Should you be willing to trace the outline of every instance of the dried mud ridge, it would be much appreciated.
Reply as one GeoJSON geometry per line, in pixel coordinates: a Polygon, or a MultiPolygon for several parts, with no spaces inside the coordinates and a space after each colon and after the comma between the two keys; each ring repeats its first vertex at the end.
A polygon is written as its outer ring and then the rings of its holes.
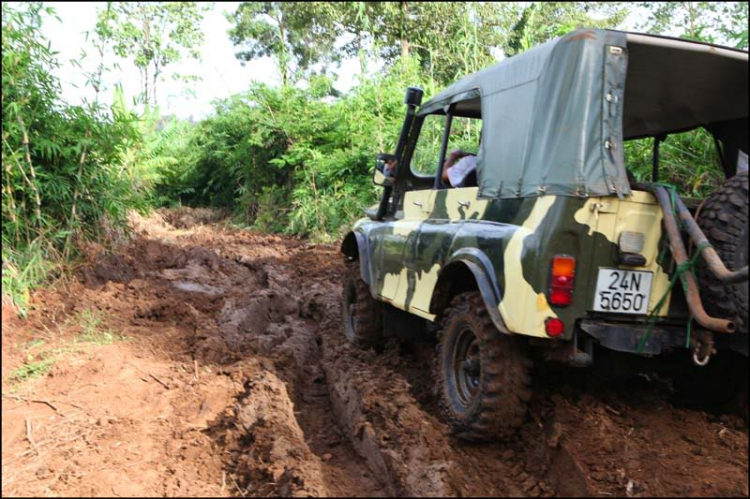
{"type": "Polygon", "coordinates": [[[355,350],[347,344],[340,329],[339,300],[344,269],[336,248],[227,228],[209,211],[181,209],[132,220],[137,236],[130,246],[79,271],[77,281],[33,296],[36,309],[27,321],[3,318],[3,495],[142,495],[443,496],[447,495],[558,496],[748,495],[747,428],[743,420],[671,406],[669,381],[640,376],[618,381],[571,369],[538,371],[535,377],[534,396],[526,423],[512,442],[470,445],[455,439],[435,415],[436,396],[429,370],[435,345],[391,339],[383,353],[355,350]],[[47,376],[12,386],[10,373],[21,364],[28,340],[47,330],[48,342],[63,342],[78,330],[68,319],[83,310],[101,311],[105,327],[129,339],[61,355],[47,376]]]}

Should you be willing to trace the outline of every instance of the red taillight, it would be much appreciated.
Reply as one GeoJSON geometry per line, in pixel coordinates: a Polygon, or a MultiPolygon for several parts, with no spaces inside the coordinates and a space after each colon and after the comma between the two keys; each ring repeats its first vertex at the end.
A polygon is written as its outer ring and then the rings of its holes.
{"type": "Polygon", "coordinates": [[[564,331],[564,324],[561,319],[555,318],[548,318],[545,322],[545,331],[548,336],[553,337],[558,337],[562,335],[564,331]]]}
{"type": "Polygon", "coordinates": [[[574,257],[563,255],[555,255],[552,260],[548,298],[551,304],[555,306],[566,306],[571,303],[574,283],[576,262],[574,257]]]}
{"type": "Polygon", "coordinates": [[[558,289],[551,289],[550,294],[550,304],[557,306],[566,306],[570,304],[572,300],[571,292],[569,291],[558,289]]]}

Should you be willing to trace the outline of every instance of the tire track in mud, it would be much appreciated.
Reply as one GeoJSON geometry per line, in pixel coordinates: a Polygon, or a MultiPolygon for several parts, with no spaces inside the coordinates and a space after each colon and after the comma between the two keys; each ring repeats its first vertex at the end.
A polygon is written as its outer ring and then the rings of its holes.
{"type": "MultiPolygon", "coordinates": [[[[188,236],[184,242],[213,249],[227,261],[235,262],[258,276],[258,285],[247,285],[244,293],[253,292],[253,298],[241,298],[234,294],[223,302],[217,321],[219,330],[231,349],[272,359],[274,369],[285,383],[294,402],[294,419],[276,432],[296,434],[295,423],[305,430],[305,446],[296,439],[294,446],[312,451],[314,465],[303,473],[313,485],[319,480],[309,478],[320,469],[330,490],[314,486],[301,488],[300,493],[367,494],[405,495],[410,496],[539,494],[538,480],[523,476],[520,486],[506,478],[526,473],[498,458],[497,453],[506,451],[495,446],[469,446],[450,437],[446,427],[416,402],[410,381],[394,368],[402,363],[396,349],[383,356],[356,350],[341,335],[339,301],[343,268],[335,248],[313,247],[275,237],[241,233],[219,233],[208,238],[188,236]]],[[[239,481],[242,488],[253,486],[260,494],[295,492],[286,485],[279,487],[279,471],[268,469],[259,474],[260,464],[273,455],[277,442],[263,444],[269,449],[264,455],[251,456],[249,468],[244,453],[237,456],[239,474],[252,479],[239,481]],[[275,489],[262,488],[264,483],[274,482],[275,489]]],[[[181,288],[207,295],[220,286],[189,263],[181,270],[167,272],[181,288]]],[[[253,400],[254,383],[245,381],[246,393],[240,397],[231,417],[243,421],[236,442],[258,441],[261,425],[247,422],[247,400],[253,400]]],[[[276,411],[276,421],[291,420],[286,411],[276,411]]],[[[201,338],[215,347],[215,338],[201,338]]],[[[296,462],[291,468],[298,469],[305,467],[296,462]]]]}
{"type": "Polygon", "coordinates": [[[224,295],[220,305],[193,304],[214,315],[208,320],[216,324],[197,328],[192,351],[203,359],[230,365],[230,370],[242,369],[243,391],[212,430],[217,442],[232,456],[227,462],[227,470],[237,482],[240,494],[260,495],[311,496],[343,495],[352,496],[379,496],[381,487],[338,427],[331,411],[325,375],[320,366],[314,305],[302,302],[291,289],[291,282],[267,247],[257,241],[252,245],[243,245],[242,251],[222,257],[214,252],[195,265],[196,258],[189,258],[186,267],[167,273],[174,287],[192,294],[209,295],[222,294],[231,273],[245,274],[241,284],[224,295]],[[250,375],[244,365],[247,358],[260,363],[250,375]],[[220,275],[207,275],[206,267],[216,271],[220,275]],[[224,266],[234,268],[230,271],[222,271],[224,266]]]}
{"type": "MultiPolygon", "coordinates": [[[[469,495],[540,495],[538,482],[519,467],[508,464],[500,457],[510,457],[506,449],[495,446],[468,445],[450,437],[447,428],[418,404],[412,393],[412,384],[393,367],[402,364],[396,349],[383,356],[357,350],[348,344],[341,333],[339,303],[343,267],[335,249],[317,247],[313,253],[310,247],[301,243],[296,248],[286,242],[286,255],[268,255],[268,245],[261,250],[242,241],[248,236],[236,234],[210,243],[226,257],[252,269],[261,269],[272,283],[307,283],[296,296],[290,287],[289,296],[300,301],[300,315],[309,320],[307,333],[297,332],[286,341],[291,342],[307,337],[300,345],[307,345],[306,354],[296,359],[295,366],[305,366],[296,381],[290,383],[300,424],[310,430],[305,433],[316,435],[319,428],[336,428],[334,442],[345,442],[343,449],[349,458],[363,459],[368,471],[361,474],[372,476],[382,493],[389,495],[424,496],[469,495]],[[326,424],[320,426],[316,413],[326,415],[326,424]],[[520,475],[520,485],[506,478],[520,475]],[[323,401],[309,405],[310,397],[323,401]],[[311,329],[315,334],[314,339],[309,336],[311,329]]],[[[284,357],[277,354],[283,345],[274,344],[260,353],[274,356],[277,368],[286,364],[284,357]]],[[[311,446],[319,456],[325,456],[325,446],[330,446],[330,437],[316,443],[314,437],[311,446]]]]}
{"type": "Polygon", "coordinates": [[[674,407],[668,402],[672,392],[661,382],[637,376],[624,384],[595,372],[566,369],[561,373],[542,365],[537,369],[529,417],[515,438],[505,443],[469,444],[451,437],[448,428],[435,417],[434,383],[428,373],[435,346],[429,342],[409,344],[393,340],[382,354],[355,350],[345,341],[340,330],[339,295],[344,271],[336,248],[300,246],[275,261],[291,281],[308,283],[302,299],[315,313],[322,350],[321,365],[327,380],[332,407],[342,430],[390,495],[505,495],[518,496],[587,495],[745,495],[747,488],[747,426],[737,419],[674,407]],[[674,455],[667,456],[667,449],[673,449],[674,455]]]}
{"type": "MultiPolygon", "coordinates": [[[[469,444],[450,436],[449,429],[435,417],[429,402],[435,396],[425,392],[432,389],[429,364],[435,346],[429,343],[417,344],[416,350],[419,361],[413,362],[404,353],[415,346],[394,341],[384,355],[356,350],[346,342],[340,330],[339,298],[343,276],[338,254],[334,248],[318,249],[312,254],[304,244],[300,249],[287,248],[285,257],[259,258],[247,247],[230,238],[216,245],[225,255],[252,268],[261,268],[285,282],[304,282],[309,285],[301,293],[302,315],[311,317],[318,326],[316,330],[322,353],[319,367],[323,373],[317,396],[327,386],[330,407],[343,434],[387,495],[414,496],[479,495],[548,496],[555,491],[542,477],[545,468],[536,464],[527,465],[523,460],[524,453],[513,448],[523,447],[522,441],[514,444],[469,444]]],[[[317,372],[306,379],[319,379],[317,372]]]]}
{"type": "MultiPolygon", "coordinates": [[[[86,306],[106,311],[108,326],[127,329],[136,338],[132,345],[114,347],[123,364],[154,373],[168,389],[153,382],[130,398],[140,412],[128,412],[123,398],[124,417],[108,426],[109,437],[94,422],[93,447],[104,448],[113,440],[141,434],[142,446],[151,452],[150,487],[118,490],[144,495],[437,496],[670,495],[747,495],[747,427],[731,419],[670,406],[664,384],[642,379],[618,385],[584,372],[537,372],[528,420],[513,440],[504,443],[468,444],[453,437],[436,415],[436,393],[430,372],[435,343],[389,340],[383,353],[357,350],[347,343],[341,330],[340,299],[344,268],[336,247],[312,245],[300,240],[225,228],[197,210],[180,209],[132,222],[139,237],[128,248],[81,271],[81,284],[65,294],[47,297],[61,301],[64,314],[86,306]],[[126,419],[129,433],[116,432],[126,419]]],[[[29,481],[29,493],[71,495],[96,491],[84,468],[103,459],[84,445],[74,450],[81,478],[58,480],[50,490],[46,476],[18,468],[17,482],[29,481]]],[[[69,389],[74,370],[57,372],[44,396],[83,393],[69,389]]],[[[151,379],[129,368],[119,373],[123,385],[151,379]]],[[[109,403],[104,385],[98,393],[102,404],[109,403]]],[[[126,466],[113,455],[110,467],[126,466]]]]}

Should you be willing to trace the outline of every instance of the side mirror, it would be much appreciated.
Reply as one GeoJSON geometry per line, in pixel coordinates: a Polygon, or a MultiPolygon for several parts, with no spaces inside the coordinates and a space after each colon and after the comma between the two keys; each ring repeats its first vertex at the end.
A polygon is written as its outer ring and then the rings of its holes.
{"type": "Polygon", "coordinates": [[[373,180],[374,184],[380,186],[392,186],[395,177],[397,156],[385,153],[381,153],[376,156],[373,180]]]}

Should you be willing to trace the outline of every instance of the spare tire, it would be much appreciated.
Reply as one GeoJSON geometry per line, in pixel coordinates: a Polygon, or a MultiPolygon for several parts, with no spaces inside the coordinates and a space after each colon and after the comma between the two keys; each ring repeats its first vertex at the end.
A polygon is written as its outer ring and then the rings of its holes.
{"type": "MultiPolygon", "coordinates": [[[[743,172],[729,179],[706,200],[700,211],[698,221],[704,233],[728,269],[736,270],[748,265],[748,172],[743,172]]],[[[733,284],[722,284],[713,274],[701,258],[697,268],[703,302],[708,313],[714,316],[736,321],[738,332],[748,333],[748,282],[733,284]]]]}

